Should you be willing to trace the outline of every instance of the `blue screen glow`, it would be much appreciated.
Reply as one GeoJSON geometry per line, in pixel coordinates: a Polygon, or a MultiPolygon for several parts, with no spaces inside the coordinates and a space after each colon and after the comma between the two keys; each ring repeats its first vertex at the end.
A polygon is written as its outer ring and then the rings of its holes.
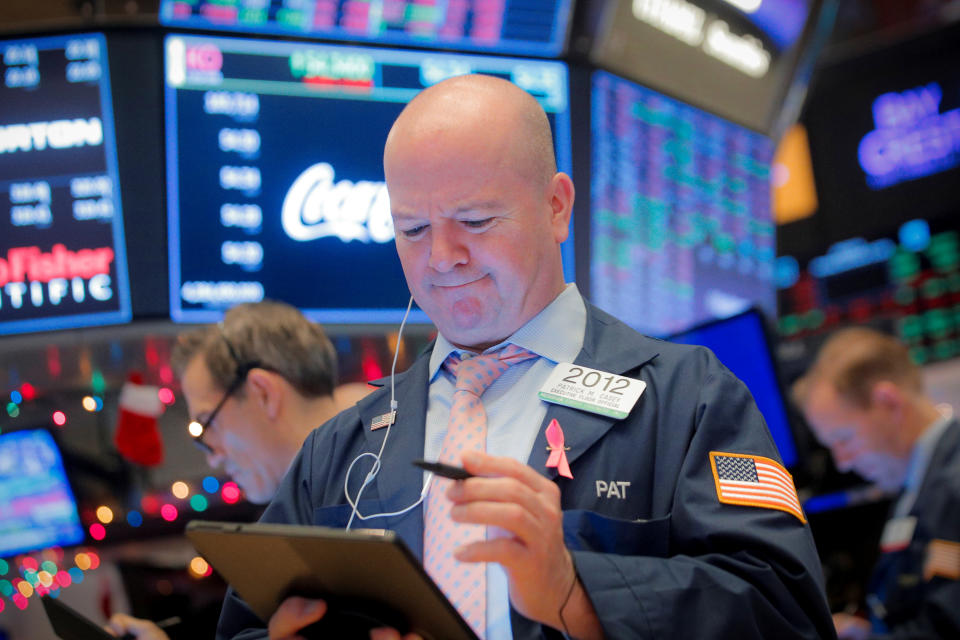
{"type": "Polygon", "coordinates": [[[774,357],[770,350],[761,315],[755,309],[733,317],[713,322],[683,333],[669,337],[671,341],[708,347],[750,390],[777,446],[785,466],[792,467],[798,460],[796,447],[788,419],[788,415],[775,367],[774,357]]]}
{"type": "Polygon", "coordinates": [[[7,557],[21,552],[53,546],[65,546],[83,542],[84,535],[71,489],[68,483],[59,451],[51,435],[42,429],[0,434],[0,510],[0,557],[7,557]]]}
{"type": "Polygon", "coordinates": [[[753,8],[753,10],[745,12],[745,16],[762,30],[777,46],[781,50],[787,49],[795,43],[800,36],[806,23],[811,3],[807,0],[768,0],[758,1],[743,0],[731,4],[735,6],[741,5],[753,8]]]}
{"type": "Polygon", "coordinates": [[[644,333],[662,337],[714,318],[730,316],[756,304],[774,313],[776,304],[774,283],[775,229],[770,210],[770,170],[773,144],[765,137],[613,75],[599,71],[593,78],[590,290],[594,303],[644,333]]]}
{"type": "Polygon", "coordinates": [[[868,185],[874,189],[881,189],[906,181],[924,177],[960,166],[960,107],[941,112],[941,102],[944,96],[940,84],[933,83],[899,92],[888,92],[877,97],[872,106],[875,128],[863,137],[858,148],[859,163],[865,173],[868,185]]]}
{"type": "Polygon", "coordinates": [[[0,87],[0,334],[124,322],[131,318],[106,42],[102,34],[78,34],[66,36],[1,41],[3,83],[0,87]]]}
{"type": "MultiPolygon", "coordinates": [[[[554,130],[559,168],[570,172],[570,135],[566,66],[559,62],[234,39],[169,36],[166,41],[166,94],[171,315],[175,321],[215,321],[233,304],[270,298],[289,302],[320,323],[392,323],[401,320],[409,295],[396,250],[382,163],[383,144],[394,119],[410,99],[424,88],[451,76],[469,72],[488,73],[513,81],[539,99],[554,130]]],[[[564,244],[564,265],[568,280],[573,278],[572,239],[564,244]]],[[[413,320],[427,321],[419,311],[413,320]]]]}

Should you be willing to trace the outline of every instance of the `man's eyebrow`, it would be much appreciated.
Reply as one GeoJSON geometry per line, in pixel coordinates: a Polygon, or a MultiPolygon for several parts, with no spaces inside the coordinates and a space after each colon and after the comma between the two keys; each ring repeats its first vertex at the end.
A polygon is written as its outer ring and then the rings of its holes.
{"type": "Polygon", "coordinates": [[[487,211],[503,209],[503,203],[498,200],[483,200],[481,201],[470,202],[457,206],[454,210],[454,214],[470,212],[471,211],[487,211]]]}
{"type": "MultiPolygon", "coordinates": [[[[469,202],[455,206],[450,215],[455,215],[473,212],[485,212],[496,211],[505,209],[503,202],[496,200],[481,200],[469,202]]],[[[399,209],[391,211],[391,215],[396,219],[425,219],[429,217],[414,210],[399,209]]]]}

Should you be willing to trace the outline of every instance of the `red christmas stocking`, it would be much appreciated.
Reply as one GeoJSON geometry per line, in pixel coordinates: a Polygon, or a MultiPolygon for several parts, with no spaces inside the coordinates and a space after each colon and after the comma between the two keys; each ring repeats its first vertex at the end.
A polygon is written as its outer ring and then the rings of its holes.
{"type": "Polygon", "coordinates": [[[158,417],[162,414],[164,407],[158,396],[158,387],[142,384],[142,376],[133,372],[121,389],[114,443],[120,454],[130,461],[145,466],[155,466],[161,464],[164,458],[163,444],[158,429],[158,417]]]}

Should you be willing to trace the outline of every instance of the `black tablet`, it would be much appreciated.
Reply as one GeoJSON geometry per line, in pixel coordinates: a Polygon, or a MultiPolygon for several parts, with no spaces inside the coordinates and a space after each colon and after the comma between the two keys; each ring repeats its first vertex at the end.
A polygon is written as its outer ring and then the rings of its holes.
{"type": "Polygon", "coordinates": [[[57,599],[45,595],[41,601],[55,634],[63,640],[117,640],[117,638],[85,616],[57,599]]]}
{"type": "Polygon", "coordinates": [[[192,521],[187,525],[186,534],[200,553],[237,592],[265,624],[283,600],[292,594],[327,599],[328,612],[318,625],[327,637],[363,636],[369,628],[387,625],[404,633],[413,631],[428,640],[478,640],[473,631],[424,570],[421,564],[393,531],[364,532],[314,526],[255,523],[248,524],[202,521],[192,521]]]}

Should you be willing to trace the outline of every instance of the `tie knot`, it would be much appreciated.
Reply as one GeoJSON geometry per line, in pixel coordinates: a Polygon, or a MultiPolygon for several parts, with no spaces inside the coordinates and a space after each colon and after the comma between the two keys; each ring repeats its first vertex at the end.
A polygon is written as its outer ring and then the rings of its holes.
{"type": "Polygon", "coordinates": [[[456,353],[450,354],[443,364],[456,378],[456,390],[469,392],[479,397],[484,391],[512,365],[537,357],[536,354],[512,344],[508,344],[505,348],[489,354],[485,354],[463,359],[456,353]]]}

